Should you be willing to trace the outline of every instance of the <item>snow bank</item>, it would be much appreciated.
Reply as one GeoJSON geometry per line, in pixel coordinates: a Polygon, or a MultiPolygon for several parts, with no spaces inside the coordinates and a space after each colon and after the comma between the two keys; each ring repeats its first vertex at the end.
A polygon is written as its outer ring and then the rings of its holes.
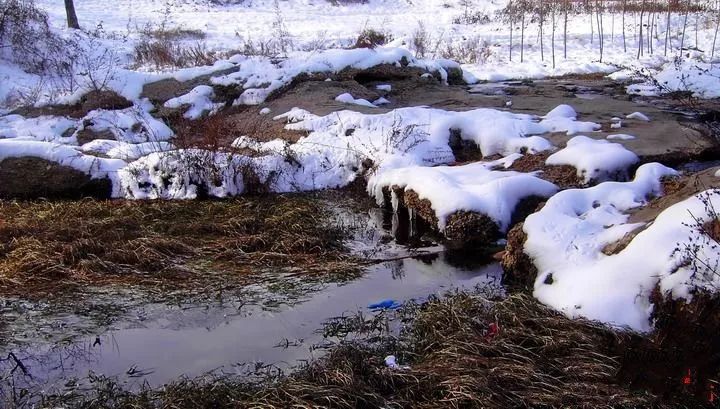
{"type": "MultiPolygon", "coordinates": [[[[542,302],[572,317],[580,316],[613,324],[627,326],[644,331],[650,329],[649,317],[652,309],[649,300],[650,293],[659,283],[664,291],[672,291],[675,296],[688,297],[691,286],[699,286],[707,284],[691,282],[683,264],[674,250],[691,236],[689,229],[684,223],[692,224],[690,212],[697,216],[703,215],[703,206],[697,198],[691,198],[667,209],[649,226],[628,223],[627,211],[645,205],[649,197],[661,194],[660,180],[663,176],[676,175],[675,171],[659,164],[642,164],[632,182],[606,182],[591,188],[566,190],[553,196],[541,210],[525,219],[524,230],[527,235],[524,251],[533,261],[539,272],[534,285],[534,295],[542,302]],[[602,248],[619,240],[628,233],[643,227],[648,227],[636,236],[625,249],[614,255],[604,255],[602,248]]],[[[720,256],[716,248],[711,255],[715,259],[720,256]]],[[[712,201],[717,207],[720,203],[717,196],[712,201]]]]}
{"type": "Polygon", "coordinates": [[[646,115],[640,112],[634,112],[626,116],[627,119],[635,119],[647,122],[651,121],[650,120],[650,118],[646,115]]]}
{"type": "Polygon", "coordinates": [[[611,140],[631,140],[636,139],[636,137],[632,135],[626,134],[611,134],[606,137],[606,139],[611,140]]]}
{"type": "Polygon", "coordinates": [[[35,118],[26,118],[20,115],[7,115],[0,118],[0,139],[11,139],[41,141],[59,143],[73,143],[75,139],[66,135],[67,131],[77,127],[79,123],[75,120],[63,117],[46,116],[42,116],[35,118]]]}
{"type": "Polygon", "coordinates": [[[590,122],[580,122],[576,121],[577,117],[577,113],[571,106],[564,104],[558,106],[545,115],[540,123],[540,124],[544,126],[551,132],[564,132],[570,135],[574,135],[580,133],[594,132],[600,129],[601,125],[590,122]]]}
{"type": "MultiPolygon", "coordinates": [[[[368,186],[368,192],[375,197],[379,204],[383,203],[383,189],[396,186],[405,190],[413,190],[420,198],[430,200],[439,222],[438,228],[442,231],[445,227],[446,219],[449,215],[462,210],[480,213],[489,217],[497,224],[503,233],[509,226],[514,209],[521,200],[530,196],[548,197],[557,192],[557,186],[532,175],[510,171],[496,171],[491,169],[503,164],[510,163],[520,155],[513,155],[512,157],[493,162],[479,163],[453,167],[444,166],[430,167],[410,167],[387,171],[370,179],[368,186]]],[[[393,199],[393,204],[397,207],[397,200],[393,199]]]]}
{"type": "Polygon", "coordinates": [[[459,65],[450,61],[442,60],[425,60],[415,58],[409,50],[402,48],[381,47],[373,49],[331,49],[309,54],[291,57],[276,64],[266,57],[250,57],[236,56],[232,61],[239,63],[238,71],[225,75],[211,78],[211,83],[219,85],[241,85],[245,90],[241,96],[233,103],[237,105],[254,105],[261,104],[273,92],[288,84],[296,77],[303,74],[322,73],[336,73],[346,69],[367,69],[380,65],[387,64],[419,68],[439,75],[443,81],[447,81],[449,69],[461,70],[459,65]]]}
{"type": "Polygon", "coordinates": [[[546,161],[546,165],[570,165],[576,168],[579,176],[583,178],[585,183],[613,179],[618,175],[622,178],[627,177],[628,168],[639,161],[637,155],[617,143],[611,143],[606,140],[597,140],[580,135],[569,140],[565,148],[551,155],[546,161]]]}
{"type": "Polygon", "coordinates": [[[653,77],[657,83],[650,81],[640,84],[635,84],[628,86],[627,92],[631,94],[650,96],[654,96],[665,93],[679,91],[684,91],[691,92],[694,97],[705,99],[711,99],[720,97],[720,69],[717,65],[690,59],[679,62],[671,62],[667,64],[658,72],[653,77]]]}

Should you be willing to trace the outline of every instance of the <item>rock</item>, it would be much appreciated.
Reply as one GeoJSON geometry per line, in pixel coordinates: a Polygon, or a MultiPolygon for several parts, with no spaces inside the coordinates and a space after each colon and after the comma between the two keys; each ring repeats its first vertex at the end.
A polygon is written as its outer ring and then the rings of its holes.
{"type": "Polygon", "coordinates": [[[87,127],[77,132],[76,137],[79,147],[94,140],[99,139],[115,140],[116,138],[111,130],[105,130],[97,132],[87,127]]]}
{"type": "Polygon", "coordinates": [[[109,110],[114,110],[125,109],[133,106],[133,103],[115,92],[107,90],[93,90],[83,96],[80,101],[81,110],[86,114],[91,111],[100,109],[109,110]]]}
{"type": "Polygon", "coordinates": [[[0,198],[7,199],[35,199],[39,198],[66,199],[77,199],[86,197],[103,198],[110,198],[112,191],[112,182],[107,179],[91,179],[88,175],[69,167],[59,165],[53,162],[38,158],[28,157],[21,158],[10,158],[0,161],[0,198]]]}

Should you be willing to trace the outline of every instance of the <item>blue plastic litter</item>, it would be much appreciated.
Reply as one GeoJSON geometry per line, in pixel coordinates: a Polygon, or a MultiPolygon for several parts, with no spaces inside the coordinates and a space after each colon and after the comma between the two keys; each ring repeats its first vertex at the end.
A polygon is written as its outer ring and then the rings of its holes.
{"type": "Polygon", "coordinates": [[[395,309],[400,308],[401,304],[394,300],[390,299],[387,299],[382,301],[368,305],[368,308],[372,310],[395,309]]]}

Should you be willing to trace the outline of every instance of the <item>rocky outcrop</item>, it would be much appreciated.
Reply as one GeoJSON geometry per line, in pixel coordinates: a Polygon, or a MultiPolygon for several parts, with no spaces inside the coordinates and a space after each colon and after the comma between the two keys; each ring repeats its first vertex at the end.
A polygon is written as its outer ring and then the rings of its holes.
{"type": "Polygon", "coordinates": [[[107,179],[93,179],[84,173],[69,167],[59,165],[53,162],[38,158],[26,157],[22,158],[10,158],[0,161],[0,199],[35,199],[39,198],[58,199],[77,199],[86,197],[103,198],[110,198],[112,191],[112,182],[107,179]]]}

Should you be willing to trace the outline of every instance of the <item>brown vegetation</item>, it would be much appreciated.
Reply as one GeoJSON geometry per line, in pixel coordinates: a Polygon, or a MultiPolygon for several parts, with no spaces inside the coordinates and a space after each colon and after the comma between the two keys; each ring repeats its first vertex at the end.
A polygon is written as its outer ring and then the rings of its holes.
{"type": "Polygon", "coordinates": [[[0,202],[0,295],[54,293],[78,285],[124,283],[158,286],[189,286],[218,275],[238,276],[266,267],[292,268],[301,267],[307,272],[339,272],[351,270],[351,259],[345,256],[341,239],[344,232],[330,225],[327,212],[318,202],[301,196],[283,195],[270,198],[242,198],[224,201],[201,201],[145,202],[88,200],[72,202],[0,202]]]}
{"type": "Polygon", "coordinates": [[[550,155],[549,151],[536,154],[526,154],[516,160],[509,169],[526,173],[540,171],[539,177],[555,184],[559,187],[563,189],[579,187],[583,185],[583,181],[577,174],[577,169],[569,165],[546,165],[545,162],[550,155]]]}

